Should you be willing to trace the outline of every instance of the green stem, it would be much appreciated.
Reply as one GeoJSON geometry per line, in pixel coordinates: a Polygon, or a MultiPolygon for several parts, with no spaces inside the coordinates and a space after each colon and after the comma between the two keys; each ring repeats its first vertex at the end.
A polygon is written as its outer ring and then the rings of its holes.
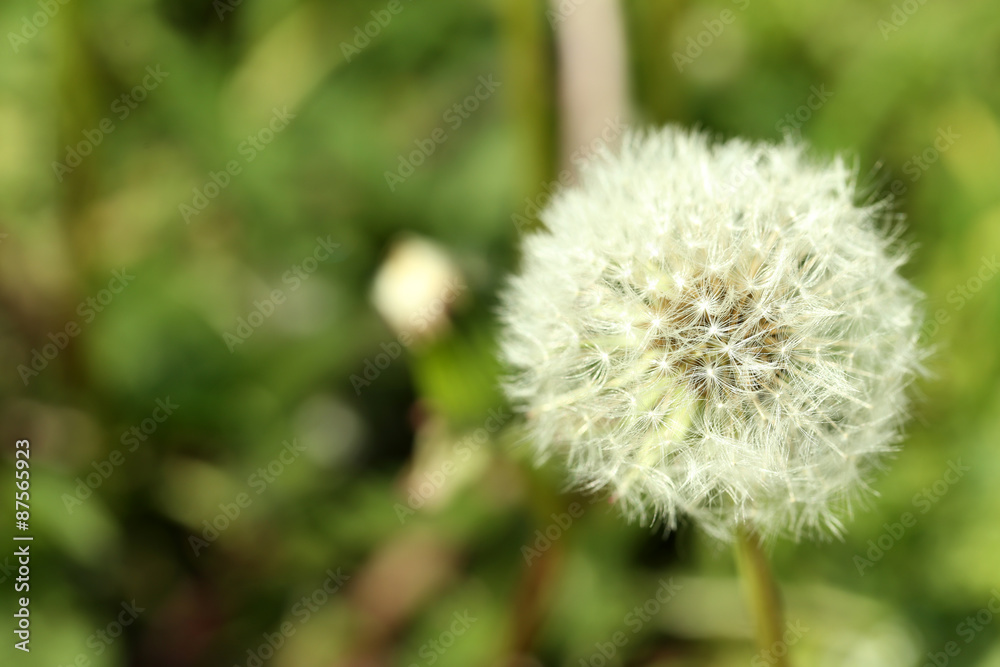
{"type": "MultiPolygon", "coordinates": [[[[751,609],[755,616],[757,637],[761,649],[771,651],[775,645],[783,643],[784,622],[779,589],[771,571],[767,557],[762,551],[759,538],[749,526],[741,525],[738,529],[736,539],[736,558],[751,609]]],[[[790,667],[786,649],[780,656],[770,653],[777,661],[775,665],[779,667],[790,667]]]]}

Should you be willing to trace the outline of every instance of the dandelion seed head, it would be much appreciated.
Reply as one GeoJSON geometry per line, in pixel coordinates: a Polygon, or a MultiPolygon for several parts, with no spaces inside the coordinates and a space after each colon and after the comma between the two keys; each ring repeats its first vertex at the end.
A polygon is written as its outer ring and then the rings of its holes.
{"type": "Polygon", "coordinates": [[[629,518],[673,526],[685,515],[716,536],[728,538],[736,524],[750,521],[763,536],[837,533],[884,457],[898,442],[908,406],[906,387],[921,370],[919,295],[896,271],[906,256],[885,224],[889,217],[884,204],[858,206],[853,174],[839,158],[824,164],[810,159],[801,144],[713,143],[705,134],[668,128],[655,132],[629,134],[618,154],[605,151],[582,172],[580,185],[555,196],[541,217],[548,228],[525,239],[523,265],[502,296],[501,355],[511,371],[504,388],[515,407],[526,415],[526,433],[541,458],[561,453],[573,482],[583,489],[605,489],[629,518]]]}

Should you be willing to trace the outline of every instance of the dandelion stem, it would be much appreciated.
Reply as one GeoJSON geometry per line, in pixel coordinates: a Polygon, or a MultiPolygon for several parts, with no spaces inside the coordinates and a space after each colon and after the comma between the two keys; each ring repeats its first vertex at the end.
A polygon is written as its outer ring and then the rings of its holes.
{"type": "Polygon", "coordinates": [[[736,545],[736,557],[748,602],[755,617],[757,639],[761,649],[769,651],[777,667],[790,667],[790,662],[787,656],[787,648],[783,651],[773,651],[773,647],[783,645],[782,635],[784,630],[783,615],[779,589],[770,567],[767,557],[761,549],[759,537],[748,525],[741,524],[737,530],[736,545]]]}

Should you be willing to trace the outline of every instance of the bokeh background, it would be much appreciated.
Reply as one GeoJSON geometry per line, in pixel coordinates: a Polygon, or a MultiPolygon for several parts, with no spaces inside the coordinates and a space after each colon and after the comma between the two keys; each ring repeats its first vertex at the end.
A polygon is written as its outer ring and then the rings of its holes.
{"type": "MultiPolygon", "coordinates": [[[[600,132],[613,144],[622,122],[698,126],[724,137],[802,135],[822,156],[841,151],[856,162],[865,197],[892,196],[916,251],[904,271],[927,295],[932,377],[921,383],[909,436],[869,508],[859,508],[843,541],[774,544],[773,563],[786,595],[790,650],[796,665],[1000,665],[1000,549],[1000,302],[995,260],[1000,247],[1000,7],[993,0],[805,3],[783,0],[713,2],[569,0],[551,5],[528,1],[10,0],[0,7],[0,404],[0,490],[5,508],[14,502],[14,441],[31,441],[31,653],[13,650],[14,542],[0,549],[5,665],[281,666],[360,665],[767,665],[775,661],[756,647],[730,551],[686,525],[673,534],[625,524],[607,502],[565,492],[558,467],[535,469],[517,442],[516,423],[497,388],[495,295],[562,170],[584,160],[600,132]],[[616,21],[590,21],[571,49],[558,36],[582,17],[617,12],[616,21]],[[588,96],[564,95],[568,71],[596,82],[588,96]]],[[[4,535],[15,533],[13,512],[4,511],[4,535]]]]}

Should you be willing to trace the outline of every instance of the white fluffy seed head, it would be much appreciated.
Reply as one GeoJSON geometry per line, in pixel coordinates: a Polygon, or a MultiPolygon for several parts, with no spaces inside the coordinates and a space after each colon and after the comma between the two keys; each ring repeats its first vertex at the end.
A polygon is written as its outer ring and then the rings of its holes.
{"type": "Polygon", "coordinates": [[[607,490],[629,518],[675,526],[679,515],[688,515],[713,535],[728,539],[737,523],[747,522],[764,536],[840,533],[844,516],[867,488],[873,471],[898,440],[907,407],[906,387],[921,370],[919,295],[896,271],[906,258],[888,224],[890,217],[884,204],[858,206],[854,175],[840,159],[821,165],[809,159],[800,144],[713,143],[704,133],[670,129],[627,135],[618,154],[604,152],[583,171],[580,186],[556,195],[541,217],[549,230],[526,238],[522,269],[503,293],[501,355],[512,371],[504,387],[515,407],[524,413],[529,436],[542,460],[555,452],[565,456],[573,484],[584,489],[607,490]]]}

